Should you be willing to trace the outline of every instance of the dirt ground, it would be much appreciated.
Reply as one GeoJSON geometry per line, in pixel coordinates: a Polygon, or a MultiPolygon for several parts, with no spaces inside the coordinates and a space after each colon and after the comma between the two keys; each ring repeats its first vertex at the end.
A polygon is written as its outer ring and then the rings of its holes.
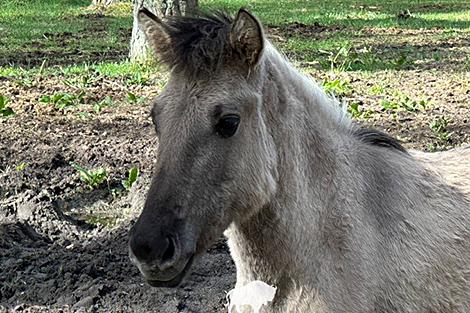
{"type": "MultiPolygon", "coordinates": [[[[225,293],[233,287],[235,279],[234,267],[223,239],[219,241],[195,267],[188,280],[178,289],[155,289],[147,285],[127,257],[128,231],[140,211],[153,166],[157,142],[149,116],[149,102],[139,105],[122,102],[118,106],[105,108],[98,114],[92,114],[85,119],[79,117],[77,109],[61,110],[38,103],[41,95],[64,91],[74,92],[59,76],[36,79],[26,85],[12,78],[0,78],[2,93],[12,99],[11,105],[17,114],[9,119],[0,119],[0,312],[225,312],[225,293]],[[108,183],[90,191],[80,179],[77,171],[70,166],[70,161],[93,169],[103,167],[107,169],[109,178],[108,183]],[[141,175],[130,191],[120,190],[121,180],[125,178],[127,170],[133,166],[138,167],[141,175]]],[[[360,102],[369,111],[371,116],[361,122],[389,132],[403,140],[406,147],[424,150],[434,143],[442,150],[470,142],[470,75],[457,69],[423,65],[412,70],[394,71],[379,71],[370,75],[350,71],[336,76],[349,81],[352,90],[343,100],[360,102]],[[423,96],[434,105],[416,112],[384,110],[378,103],[379,97],[369,93],[370,87],[386,82],[385,89],[396,89],[407,93],[410,97],[423,96]],[[444,144],[429,127],[431,121],[442,116],[450,119],[445,131],[453,134],[444,144]]],[[[112,94],[116,99],[124,99],[129,89],[136,94],[150,98],[160,91],[154,86],[124,86],[121,81],[102,78],[87,87],[87,93],[99,97],[112,94]]],[[[319,70],[309,73],[320,82],[331,75],[319,70]]],[[[314,24],[315,32],[337,31],[314,24]]],[[[283,38],[285,31],[273,30],[270,34],[283,38]]],[[[286,31],[297,32],[299,26],[294,25],[286,31]]],[[[462,46],[469,52],[468,42],[462,46]]]]}
{"type": "Polygon", "coordinates": [[[134,266],[129,261],[127,254],[128,231],[142,204],[156,146],[153,128],[147,120],[147,107],[140,107],[138,111],[128,112],[125,107],[112,111],[107,123],[106,112],[98,119],[83,123],[65,117],[48,115],[38,116],[23,115],[2,123],[0,154],[0,190],[2,197],[0,208],[0,311],[27,312],[73,312],[77,311],[110,312],[224,312],[225,292],[232,288],[234,281],[234,267],[223,241],[214,246],[200,263],[196,265],[190,279],[178,289],[153,289],[145,283],[134,266]],[[90,166],[106,166],[112,178],[107,186],[89,191],[79,179],[75,170],[68,165],[71,161],[90,166]],[[119,185],[121,177],[112,170],[127,168],[131,166],[139,166],[141,173],[138,181],[129,192],[113,197],[109,190],[119,185]],[[89,220],[90,215],[104,223],[111,220],[117,225],[111,228],[89,220]],[[15,164],[26,163],[26,169],[19,171],[15,169],[15,164]]]}

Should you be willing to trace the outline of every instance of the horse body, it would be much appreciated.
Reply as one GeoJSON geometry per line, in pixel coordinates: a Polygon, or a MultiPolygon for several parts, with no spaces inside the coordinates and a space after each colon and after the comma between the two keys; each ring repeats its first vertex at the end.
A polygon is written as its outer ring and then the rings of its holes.
{"type": "MultiPolygon", "coordinates": [[[[470,202],[463,197],[461,191],[451,187],[417,160],[407,154],[362,143],[338,124],[347,125],[339,113],[326,112],[332,107],[327,98],[315,96],[317,86],[308,85],[301,89],[310,91],[311,95],[298,98],[293,93],[283,94],[281,89],[274,96],[269,80],[264,87],[268,92],[264,106],[268,110],[278,109],[274,100],[289,99],[289,106],[299,109],[290,113],[290,118],[274,137],[279,139],[275,144],[282,153],[279,162],[279,182],[274,200],[255,216],[241,223],[235,223],[225,232],[237,267],[237,286],[260,278],[279,287],[273,312],[467,312],[470,308],[470,216],[470,202]],[[321,125],[322,133],[312,133],[311,124],[321,125]],[[299,132],[298,124],[307,128],[299,132]]],[[[274,80],[279,81],[285,79],[299,83],[306,82],[294,69],[284,68],[274,80]],[[288,72],[294,77],[285,77],[288,72]]],[[[268,67],[290,67],[281,57],[272,54],[268,67]]],[[[460,152],[460,172],[470,161],[470,150],[460,152]]],[[[439,156],[417,153],[422,160],[439,156]]],[[[463,183],[465,176],[461,175],[456,181],[463,183]]],[[[442,167],[447,163],[441,160],[442,167]]]]}
{"type": "Polygon", "coordinates": [[[278,288],[274,301],[264,312],[417,312],[470,312],[470,200],[465,175],[470,163],[470,149],[464,148],[452,152],[430,155],[417,152],[408,153],[393,139],[379,132],[365,131],[353,123],[336,102],[327,96],[319,87],[297,71],[264,39],[261,26],[248,12],[241,10],[234,20],[188,19],[166,25],[145,11],[139,16],[158,54],[173,68],[169,83],[155,105],[153,115],[160,132],[160,148],[156,171],[142,214],[132,230],[130,242],[131,257],[148,281],[154,286],[173,286],[179,283],[192,263],[224,230],[237,270],[237,287],[259,279],[278,288]],[[201,67],[194,58],[211,58],[206,65],[215,69],[210,76],[198,77],[201,67]],[[436,160],[449,175],[440,177],[432,168],[436,160]]]}

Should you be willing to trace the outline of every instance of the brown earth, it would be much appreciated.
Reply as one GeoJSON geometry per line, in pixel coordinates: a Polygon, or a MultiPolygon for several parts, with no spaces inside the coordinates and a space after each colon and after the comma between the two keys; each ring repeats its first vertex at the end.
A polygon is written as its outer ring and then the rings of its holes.
{"type": "Polygon", "coordinates": [[[157,145],[146,106],[131,108],[123,106],[103,113],[84,123],[72,114],[52,112],[25,112],[1,123],[0,148],[0,262],[2,269],[0,273],[0,311],[27,312],[73,312],[77,311],[118,312],[220,312],[224,310],[225,292],[231,289],[234,281],[233,265],[223,241],[215,245],[195,267],[191,277],[178,289],[153,289],[145,283],[134,266],[130,264],[127,254],[127,233],[142,204],[157,145]],[[79,180],[77,172],[69,166],[71,161],[92,168],[105,166],[110,177],[107,184],[91,191],[79,180]],[[126,169],[136,165],[142,173],[130,193],[120,189],[120,181],[125,178],[126,169]],[[120,194],[113,196],[112,189],[118,189],[120,194]],[[18,170],[16,165],[26,164],[24,169],[18,170]],[[110,229],[99,224],[117,225],[110,229]]]}
{"type": "MultiPolygon", "coordinates": [[[[145,284],[135,267],[130,264],[127,255],[127,232],[140,210],[153,165],[157,142],[149,116],[148,102],[141,104],[131,104],[125,99],[128,91],[150,99],[160,90],[151,83],[157,83],[158,78],[143,86],[127,85],[120,80],[101,78],[86,86],[85,103],[62,110],[39,102],[40,97],[58,92],[78,92],[58,75],[27,81],[9,77],[0,77],[1,93],[9,97],[16,116],[0,120],[0,311],[29,312],[224,312],[225,292],[232,288],[235,280],[234,267],[224,242],[220,240],[195,267],[193,272],[184,285],[176,289],[154,289],[145,284]],[[93,190],[87,188],[69,162],[80,164],[89,169],[105,167],[109,177],[108,182],[93,190]],[[142,174],[129,193],[120,186],[132,166],[138,167],[142,174]],[[92,103],[109,95],[116,99],[116,105],[103,108],[99,114],[93,112],[92,103]]],[[[396,70],[380,70],[370,73],[352,71],[334,74],[308,67],[307,72],[319,81],[339,79],[349,82],[351,89],[341,97],[345,100],[360,103],[361,109],[368,112],[368,117],[360,118],[362,122],[389,132],[403,140],[406,148],[429,149],[446,149],[470,142],[470,74],[459,66],[459,61],[452,65],[433,60],[430,64],[414,62],[413,67],[396,70]],[[427,106],[416,111],[382,109],[378,102],[383,99],[392,99],[396,90],[412,99],[426,99],[427,106]],[[450,119],[445,131],[451,133],[449,140],[443,141],[428,125],[440,116],[450,119]],[[373,86],[383,87],[383,93],[370,93],[373,86]]],[[[286,40],[286,34],[299,35],[334,32],[339,29],[317,25],[306,26],[299,23],[271,30],[272,37],[278,36],[278,43],[286,40]]],[[[454,49],[469,53],[468,41],[438,47],[445,53],[454,49]]],[[[381,45],[377,50],[395,49],[393,45],[381,45]]],[[[410,37],[427,30],[413,30],[410,37]]],[[[302,58],[297,58],[299,65],[303,67],[302,58]]]]}

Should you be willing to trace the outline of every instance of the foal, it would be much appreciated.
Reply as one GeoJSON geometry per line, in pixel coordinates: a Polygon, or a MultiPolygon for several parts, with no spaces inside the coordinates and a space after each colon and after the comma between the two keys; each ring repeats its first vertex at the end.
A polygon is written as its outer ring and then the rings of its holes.
{"type": "MultiPolygon", "coordinates": [[[[193,262],[225,231],[237,271],[237,287],[259,279],[277,287],[277,294],[267,312],[369,312],[470,313],[470,200],[461,190],[450,185],[405,150],[396,140],[380,132],[363,129],[354,124],[335,101],[327,96],[317,85],[294,69],[265,38],[261,24],[246,10],[241,9],[234,19],[224,15],[173,18],[163,22],[144,8],[137,16],[156,55],[171,68],[171,76],[165,88],[155,101],[152,116],[160,143],[154,174],[143,211],[130,234],[130,257],[152,286],[177,286],[188,272],[193,262]]],[[[470,149],[462,149],[457,151],[462,162],[456,166],[469,169],[470,149]]],[[[466,185],[460,176],[454,185],[466,185]]]]}

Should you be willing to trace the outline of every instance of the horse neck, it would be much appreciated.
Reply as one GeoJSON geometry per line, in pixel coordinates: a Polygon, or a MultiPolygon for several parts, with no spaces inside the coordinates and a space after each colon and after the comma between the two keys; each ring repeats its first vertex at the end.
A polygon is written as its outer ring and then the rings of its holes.
{"type": "MultiPolygon", "coordinates": [[[[273,47],[268,46],[266,64],[266,69],[270,78],[265,81],[263,94],[264,106],[278,153],[278,171],[280,176],[277,197],[278,202],[285,202],[281,205],[292,205],[292,195],[304,200],[318,194],[316,198],[322,200],[324,191],[322,187],[325,183],[331,183],[335,173],[346,153],[345,148],[350,144],[352,127],[350,118],[336,100],[330,97],[312,80],[299,72],[289,63],[273,47]]],[[[297,209],[310,211],[308,204],[304,203],[297,209]]],[[[310,204],[316,200],[310,199],[310,204]]]]}
{"type": "Polygon", "coordinates": [[[268,42],[265,53],[263,70],[267,73],[263,86],[263,96],[265,100],[265,110],[275,110],[274,114],[285,120],[289,118],[301,118],[310,126],[322,132],[332,131],[337,132],[351,129],[351,121],[343,105],[333,97],[328,96],[320,86],[310,78],[300,72],[295,68],[268,42]]]}
{"type": "Polygon", "coordinates": [[[325,190],[333,190],[335,173],[341,154],[342,141],[346,142],[350,125],[350,121],[340,109],[339,105],[331,99],[313,82],[298,72],[273,48],[268,45],[265,57],[264,68],[267,74],[263,86],[263,100],[266,117],[278,153],[278,186],[276,194],[271,203],[258,214],[242,225],[234,225],[229,236],[231,246],[237,266],[239,282],[262,279],[274,284],[282,284],[281,277],[273,273],[282,273],[292,278],[296,277],[295,270],[299,273],[305,272],[305,266],[311,266],[315,262],[312,258],[294,257],[296,254],[303,255],[306,248],[311,252],[315,250],[315,238],[319,233],[319,223],[322,208],[327,205],[334,193],[326,193],[325,190]],[[291,264],[292,260],[302,262],[307,259],[311,264],[291,264]]]}

